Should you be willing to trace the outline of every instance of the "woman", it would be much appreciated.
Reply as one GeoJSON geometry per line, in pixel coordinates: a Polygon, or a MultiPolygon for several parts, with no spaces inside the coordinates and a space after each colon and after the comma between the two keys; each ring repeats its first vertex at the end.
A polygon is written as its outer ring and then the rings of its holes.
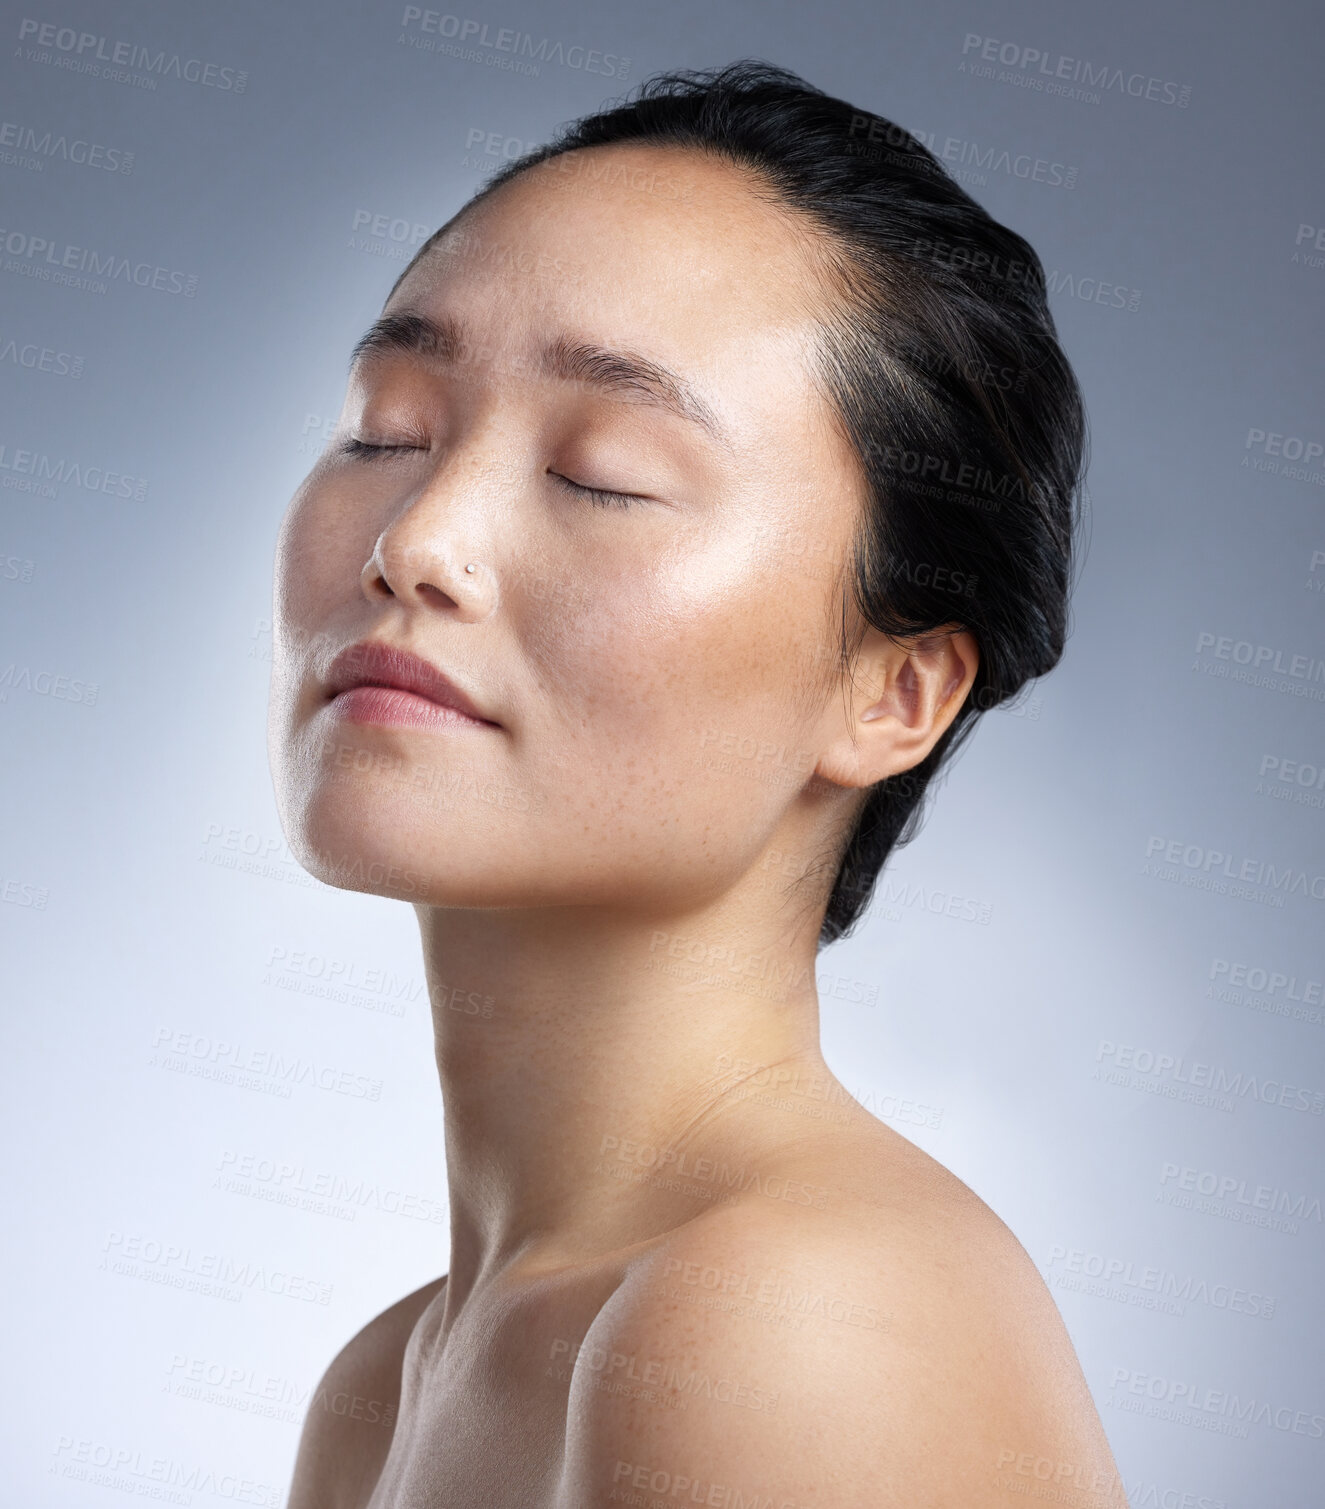
{"type": "Polygon", "coordinates": [[[1078,1505],[1123,1502],[1102,1427],[1055,1305],[1017,1239],[962,1182],[850,1100],[818,1048],[815,953],[852,927],[889,850],[913,831],[926,785],[980,713],[1054,665],[1062,649],[1084,421],[1032,249],[986,215],[909,135],[768,65],[747,62],[707,74],[668,75],[506,168],[420,249],[355,352],[337,434],[290,504],[277,560],[271,756],[285,831],[302,864],[327,883],[411,901],[420,920],[444,1106],[452,1240],[448,1272],[373,1319],[333,1360],[306,1419],[289,1509],[577,1509],[618,1503],[860,1507],[1018,1503],[1047,1480],[1078,1505]]]}

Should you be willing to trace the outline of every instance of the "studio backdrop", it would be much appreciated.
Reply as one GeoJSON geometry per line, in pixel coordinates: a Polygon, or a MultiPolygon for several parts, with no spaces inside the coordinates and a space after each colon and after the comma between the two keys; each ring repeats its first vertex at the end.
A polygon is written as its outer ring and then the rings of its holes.
{"type": "MultiPolygon", "coordinates": [[[[293,859],[276,818],[265,745],[273,548],[284,505],[332,432],[350,351],[412,253],[500,165],[656,71],[762,57],[917,134],[982,205],[1029,240],[1045,262],[1055,320],[1089,406],[1091,460],[1070,640],[1060,667],[982,723],[940,786],[919,835],[891,858],[858,931],[818,956],[825,1054],[862,1105],[957,1173],[1012,1227],[1050,1285],[1081,1359],[1134,1506],[1311,1509],[1325,1480],[1321,1265],[1325,1256],[1325,411],[1321,15],[1310,3],[1115,5],[834,0],[826,5],[467,0],[457,12],[381,0],[336,4],[33,2],[6,10],[0,133],[0,719],[5,817],[0,862],[9,1207],[3,1500],[35,1509],[85,1509],[145,1496],[177,1504],[283,1504],[303,1416],[329,1357],[367,1319],[447,1266],[441,1111],[416,923],[408,906],[316,883],[293,859]]],[[[1029,1497],[1053,1498],[1042,1463],[1013,1461],[1029,1497]]]]}

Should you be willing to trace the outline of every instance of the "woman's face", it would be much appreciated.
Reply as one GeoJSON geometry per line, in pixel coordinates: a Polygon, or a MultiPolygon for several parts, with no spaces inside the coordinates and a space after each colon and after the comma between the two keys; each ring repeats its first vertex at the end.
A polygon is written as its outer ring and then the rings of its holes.
{"type": "Polygon", "coordinates": [[[336,436],[292,499],[278,544],[270,750],[282,820],[298,858],[325,882],[443,906],[687,906],[723,892],[771,846],[804,845],[810,805],[825,794],[811,778],[841,702],[836,662],[845,558],[864,493],[858,466],[811,374],[818,334],[813,308],[823,286],[805,235],[735,167],[675,148],[618,146],[571,154],[529,171],[468,212],[391,295],[383,315],[418,315],[444,334],[415,351],[382,347],[353,368],[336,436]],[[488,721],[375,722],[371,696],[333,697],[332,661],[364,639],[412,652],[459,684],[488,721]],[[346,452],[346,440],[399,449],[346,452]]]}

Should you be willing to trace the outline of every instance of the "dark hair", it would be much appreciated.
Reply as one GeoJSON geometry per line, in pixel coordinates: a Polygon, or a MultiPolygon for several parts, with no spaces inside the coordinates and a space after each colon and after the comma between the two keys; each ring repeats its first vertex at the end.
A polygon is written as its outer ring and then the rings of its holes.
{"type": "MultiPolygon", "coordinates": [[[[954,181],[927,147],[900,127],[820,91],[787,69],[748,59],[714,70],[668,72],[641,83],[633,98],[578,120],[489,178],[465,209],[540,162],[581,149],[620,143],[671,144],[712,154],[754,170],[779,204],[819,229],[842,307],[825,322],[822,379],[863,467],[869,497],[854,544],[852,588],[862,620],[899,639],[954,626],[970,630],[980,649],[978,673],[962,708],[924,761],[870,787],[840,859],[820,931],[820,947],[848,934],[864,910],[887,855],[918,832],[926,789],[984,713],[1057,665],[1066,639],[1073,542],[1086,447],[1085,417],[1078,384],[1057,340],[1040,259],[1023,238],[995,220],[954,181]]],[[[843,671],[851,664],[844,611],[840,657],[843,671]]],[[[457,216],[420,247],[416,261],[450,228],[457,216]]]]}

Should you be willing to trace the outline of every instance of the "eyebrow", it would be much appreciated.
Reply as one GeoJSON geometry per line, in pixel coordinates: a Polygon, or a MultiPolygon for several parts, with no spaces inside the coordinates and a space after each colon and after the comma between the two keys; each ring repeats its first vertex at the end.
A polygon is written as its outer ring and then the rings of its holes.
{"type": "MultiPolygon", "coordinates": [[[[542,347],[534,368],[542,375],[582,384],[599,392],[652,405],[704,429],[719,445],[732,450],[732,440],[713,409],[684,379],[660,363],[634,351],[609,348],[561,334],[542,347]]],[[[405,310],[380,317],[354,345],[349,362],[351,372],[359,362],[395,354],[434,358],[446,365],[462,362],[467,347],[459,323],[451,319],[434,320],[416,311],[405,310]]]]}

